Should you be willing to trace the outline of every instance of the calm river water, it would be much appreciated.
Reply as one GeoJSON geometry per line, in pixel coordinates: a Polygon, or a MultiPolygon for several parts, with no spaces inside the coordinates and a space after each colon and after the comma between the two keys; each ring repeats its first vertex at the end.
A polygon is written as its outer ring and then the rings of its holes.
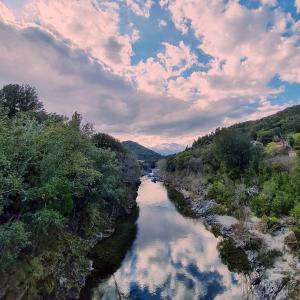
{"type": "Polygon", "coordinates": [[[221,261],[217,247],[220,238],[216,238],[211,232],[207,230],[201,222],[190,218],[178,201],[170,196],[175,193],[169,193],[162,183],[154,183],[144,177],[138,192],[137,202],[139,208],[129,222],[127,221],[119,225],[120,229],[110,239],[96,247],[94,254],[95,266],[95,271],[89,279],[87,285],[82,294],[82,299],[170,299],[245,299],[244,289],[240,275],[230,272],[227,267],[221,261]]]}

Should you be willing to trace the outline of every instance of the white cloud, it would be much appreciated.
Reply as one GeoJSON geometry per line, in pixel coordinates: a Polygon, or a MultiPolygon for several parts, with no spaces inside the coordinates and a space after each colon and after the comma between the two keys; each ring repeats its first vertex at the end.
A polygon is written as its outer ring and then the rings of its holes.
{"type": "Polygon", "coordinates": [[[268,5],[272,7],[277,5],[277,0],[261,0],[261,3],[264,5],[268,5]]]}
{"type": "Polygon", "coordinates": [[[4,3],[0,2],[0,20],[4,21],[2,22],[7,22],[11,23],[15,22],[15,18],[14,14],[10,11],[4,3]]]}
{"type": "Polygon", "coordinates": [[[137,40],[138,36],[137,31],[134,31],[132,36],[119,34],[119,4],[104,0],[99,3],[95,1],[73,0],[66,1],[60,0],[53,0],[49,1],[41,0],[30,0],[25,6],[18,20],[24,27],[35,26],[41,27],[44,30],[50,32],[58,39],[62,39],[66,41],[71,45],[85,50],[90,56],[97,59],[113,71],[120,74],[126,66],[130,66],[130,57],[132,53],[131,43],[137,40]]]}
{"type": "Polygon", "coordinates": [[[300,0],[295,0],[295,5],[297,9],[297,12],[300,13],[300,0]]]}
{"type": "Polygon", "coordinates": [[[167,22],[166,21],[162,19],[158,19],[158,24],[160,28],[165,27],[167,26],[167,22]]]}
{"type": "Polygon", "coordinates": [[[167,94],[168,80],[170,77],[179,76],[186,70],[198,63],[197,57],[191,50],[189,46],[185,45],[182,40],[177,46],[166,42],[163,43],[164,51],[158,53],[155,58],[149,58],[145,61],[140,61],[136,66],[132,68],[131,76],[136,83],[138,88],[145,91],[157,94],[167,94]]]}
{"type": "MultiPolygon", "coordinates": [[[[199,67],[204,67],[190,45],[183,42],[162,42],[163,50],[142,60],[135,65],[130,64],[133,53],[132,46],[143,34],[143,26],[139,27],[127,20],[129,31],[120,33],[121,18],[120,14],[124,7],[119,1],[51,0],[29,0],[22,10],[11,12],[0,0],[0,20],[13,28],[9,35],[3,31],[3,38],[6,42],[1,45],[1,59],[0,82],[27,82],[38,87],[46,101],[47,109],[69,114],[75,109],[84,113],[89,121],[93,121],[97,127],[116,135],[122,139],[135,139],[149,146],[179,142],[185,145],[192,142],[196,135],[203,134],[217,126],[228,125],[235,121],[263,116],[281,109],[285,105],[272,105],[267,98],[283,91],[269,87],[270,80],[276,75],[288,82],[300,82],[300,21],[296,22],[291,16],[277,8],[271,10],[270,6],[277,4],[272,0],[264,0],[261,8],[249,10],[235,1],[212,0],[208,2],[203,0],[160,0],[160,5],[170,12],[172,19],[159,19],[155,21],[162,26],[171,20],[183,34],[195,35],[199,49],[212,56],[204,71],[199,71],[199,67]],[[16,71],[15,65],[22,66],[22,73],[16,71]],[[188,76],[183,76],[187,70],[195,70],[188,76]],[[54,43],[57,47],[56,52],[52,47],[54,43]]],[[[127,6],[137,14],[151,18],[150,13],[152,1],[127,0],[127,6]]]]}
{"type": "Polygon", "coordinates": [[[148,18],[150,15],[150,11],[153,3],[152,0],[126,0],[127,6],[129,6],[133,12],[137,15],[142,16],[148,18]]]}

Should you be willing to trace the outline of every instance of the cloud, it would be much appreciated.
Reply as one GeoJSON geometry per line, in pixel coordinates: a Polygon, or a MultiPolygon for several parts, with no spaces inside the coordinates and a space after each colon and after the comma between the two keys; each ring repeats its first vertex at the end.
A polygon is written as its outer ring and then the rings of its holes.
{"type": "Polygon", "coordinates": [[[129,6],[133,12],[137,15],[142,16],[148,18],[150,15],[150,11],[153,3],[152,0],[126,0],[127,6],[129,6]]]}
{"type": "Polygon", "coordinates": [[[151,187],[146,182],[142,182],[143,190],[140,212],[143,219],[139,224],[138,232],[133,247],[123,261],[121,266],[112,277],[95,289],[94,298],[100,298],[104,295],[115,295],[116,283],[120,293],[130,298],[130,294],[138,298],[143,298],[150,294],[162,299],[196,299],[242,299],[244,295],[242,283],[235,274],[229,272],[227,267],[222,263],[217,249],[218,239],[199,222],[191,222],[189,218],[184,218],[179,214],[174,214],[174,207],[169,207],[160,199],[168,199],[167,192],[161,185],[157,186],[155,197],[151,191],[151,187]]]}
{"type": "Polygon", "coordinates": [[[158,19],[158,24],[160,28],[165,27],[167,26],[167,22],[166,21],[162,19],[158,19]]]}
{"type": "Polygon", "coordinates": [[[167,93],[168,80],[172,77],[181,75],[186,70],[190,68],[194,65],[199,64],[196,55],[191,50],[189,46],[185,45],[183,41],[180,41],[178,45],[174,45],[163,41],[164,51],[157,53],[155,58],[151,57],[145,61],[140,61],[137,65],[132,68],[131,79],[136,83],[138,88],[148,92],[162,95],[167,93]]]}
{"type": "Polygon", "coordinates": [[[3,22],[8,22],[12,23],[15,22],[15,18],[14,14],[10,11],[4,3],[0,2],[0,20],[5,21],[3,22]]]}
{"type": "Polygon", "coordinates": [[[297,12],[300,13],[300,0],[295,0],[295,5],[297,9],[297,12]]]}
{"type": "Polygon", "coordinates": [[[299,49],[300,23],[277,7],[270,9],[276,2],[267,0],[258,9],[249,9],[232,0],[228,1],[214,0],[210,1],[160,0],[161,9],[167,10],[171,19],[162,14],[153,22],[147,23],[153,16],[149,13],[154,2],[127,0],[127,7],[118,1],[50,0],[28,0],[21,10],[12,12],[0,1],[0,40],[6,42],[0,44],[0,85],[11,82],[28,83],[37,87],[48,110],[69,115],[75,110],[83,113],[85,119],[94,123],[97,129],[116,135],[119,139],[133,139],[158,149],[172,148],[176,144],[189,145],[196,137],[214,129],[235,122],[267,115],[283,108],[287,105],[273,105],[270,99],[285,91],[282,87],[270,88],[270,82],[276,75],[283,81],[300,83],[300,53],[299,49]],[[146,26],[132,20],[127,18],[128,8],[138,15],[148,18],[141,20],[142,24],[154,24],[168,22],[168,31],[173,23],[181,33],[176,41],[165,35],[158,43],[160,48],[132,64],[134,42],[138,44],[143,53],[153,41],[144,39],[143,34],[146,26]],[[207,59],[203,63],[199,50],[207,59]]]}
{"type": "Polygon", "coordinates": [[[43,1],[45,0],[30,0],[25,6],[18,19],[25,27],[29,24],[37,26],[50,33],[58,39],[63,39],[68,42],[71,46],[85,50],[90,56],[95,58],[116,73],[121,73],[124,68],[130,64],[130,58],[132,54],[131,39],[129,35],[119,33],[119,5],[113,2],[104,0],[99,2],[94,1],[74,0],[65,1],[61,0],[43,1]]]}
{"type": "Polygon", "coordinates": [[[170,2],[168,9],[172,15],[172,19],[176,27],[185,34],[192,29],[199,41],[199,48],[214,58],[214,64],[207,74],[208,79],[211,75],[224,78],[227,84],[231,82],[230,87],[234,86],[249,93],[250,89],[265,96],[265,91],[269,81],[277,74],[284,80],[300,83],[300,54],[298,42],[299,34],[284,35],[288,30],[289,23],[296,25],[296,22],[278,8],[272,11],[267,7],[261,7],[257,9],[248,9],[235,1],[212,0],[208,6],[205,0],[197,1],[178,0],[170,2]],[[244,83],[248,82],[246,89],[239,84],[244,83]]]}

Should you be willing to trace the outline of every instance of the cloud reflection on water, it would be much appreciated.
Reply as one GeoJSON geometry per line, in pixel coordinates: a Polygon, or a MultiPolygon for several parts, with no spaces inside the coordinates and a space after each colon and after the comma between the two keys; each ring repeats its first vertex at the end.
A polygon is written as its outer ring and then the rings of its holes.
{"type": "Polygon", "coordinates": [[[177,212],[173,204],[169,201],[165,187],[160,183],[155,184],[148,180],[142,182],[137,200],[140,208],[140,215],[138,221],[138,233],[132,249],[127,254],[119,270],[107,280],[100,284],[93,294],[93,299],[118,299],[119,295],[125,299],[239,299],[244,299],[243,295],[242,286],[237,274],[232,273],[221,262],[217,248],[218,239],[213,234],[206,230],[201,222],[184,217],[177,212]]]}

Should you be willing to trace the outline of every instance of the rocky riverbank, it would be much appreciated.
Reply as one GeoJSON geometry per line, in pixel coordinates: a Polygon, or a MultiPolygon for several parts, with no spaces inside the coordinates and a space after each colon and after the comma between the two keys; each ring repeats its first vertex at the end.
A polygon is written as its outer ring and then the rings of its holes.
{"type": "Polygon", "coordinates": [[[184,202],[191,214],[196,218],[200,218],[207,227],[216,235],[222,237],[221,240],[229,242],[231,247],[220,247],[220,256],[223,256],[229,268],[236,272],[245,274],[250,284],[250,294],[253,299],[262,300],[277,300],[300,299],[300,291],[299,287],[300,279],[300,263],[294,248],[294,234],[289,228],[289,224],[287,219],[281,220],[281,224],[271,232],[263,231],[263,220],[250,215],[247,219],[242,222],[234,217],[227,215],[220,215],[220,205],[213,200],[205,199],[205,191],[191,190],[178,184],[178,179],[174,178],[163,178],[167,186],[174,188],[183,195],[184,202]],[[242,253],[241,257],[236,257],[237,253],[242,253]]]}

